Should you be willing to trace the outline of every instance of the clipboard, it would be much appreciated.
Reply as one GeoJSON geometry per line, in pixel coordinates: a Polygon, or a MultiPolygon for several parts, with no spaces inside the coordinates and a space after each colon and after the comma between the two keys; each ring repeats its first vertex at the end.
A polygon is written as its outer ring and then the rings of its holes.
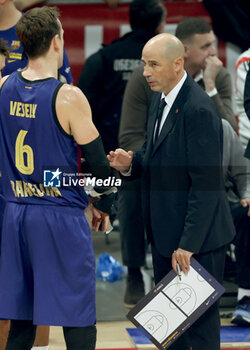
{"type": "Polygon", "coordinates": [[[181,281],[173,269],[143,298],[139,302],[126,316],[135,326],[139,328],[146,337],[161,350],[167,349],[171,345],[205,312],[216,302],[225,291],[224,287],[192,257],[191,259],[190,270],[187,276],[182,273],[181,281]]]}

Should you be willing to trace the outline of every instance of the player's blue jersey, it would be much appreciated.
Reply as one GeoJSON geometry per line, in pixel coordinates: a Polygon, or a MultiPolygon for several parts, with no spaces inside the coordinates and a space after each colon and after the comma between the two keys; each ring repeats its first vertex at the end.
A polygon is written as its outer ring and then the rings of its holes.
{"type": "MultiPolygon", "coordinates": [[[[27,57],[23,53],[23,47],[21,43],[16,34],[16,25],[6,30],[0,31],[0,38],[4,39],[7,43],[10,49],[10,53],[9,58],[6,62],[6,65],[2,72],[2,76],[8,75],[17,70],[25,67],[28,62],[27,57]]],[[[70,84],[73,80],[69,63],[65,50],[64,49],[63,66],[59,70],[59,75],[61,75],[65,78],[66,82],[70,84]]]]}
{"type": "Polygon", "coordinates": [[[0,31],[0,38],[4,39],[7,43],[9,48],[10,48],[9,58],[10,59],[6,60],[6,65],[2,72],[2,76],[8,75],[17,70],[17,69],[21,69],[25,67],[27,64],[27,58],[24,56],[23,58],[23,47],[18,38],[16,34],[16,26],[14,26],[8,29],[9,30],[0,31]]]}
{"type": "Polygon", "coordinates": [[[4,199],[10,202],[34,204],[78,206],[84,209],[88,204],[88,198],[79,181],[78,166],[78,149],[73,137],[64,132],[57,119],[55,108],[56,95],[63,84],[53,78],[33,81],[29,81],[23,78],[20,72],[13,72],[3,85],[0,92],[0,146],[1,150],[0,159],[2,166],[2,188],[4,199]]]}

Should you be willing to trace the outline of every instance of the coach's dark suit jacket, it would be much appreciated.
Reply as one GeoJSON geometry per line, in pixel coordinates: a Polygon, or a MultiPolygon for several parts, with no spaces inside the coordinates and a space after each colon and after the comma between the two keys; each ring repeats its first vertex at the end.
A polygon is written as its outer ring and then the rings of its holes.
{"type": "Polygon", "coordinates": [[[149,240],[153,240],[157,249],[162,256],[170,257],[174,250],[179,247],[192,252],[201,253],[216,249],[232,241],[234,234],[234,228],[224,189],[223,176],[221,167],[222,159],[222,146],[223,140],[221,119],[212,102],[205,92],[188,76],[185,81],[169,113],[157,141],[153,143],[153,136],[161,93],[155,93],[149,110],[147,134],[147,140],[142,149],[135,153],[133,158],[132,177],[142,176],[142,196],[143,209],[147,233],[149,240]]]}

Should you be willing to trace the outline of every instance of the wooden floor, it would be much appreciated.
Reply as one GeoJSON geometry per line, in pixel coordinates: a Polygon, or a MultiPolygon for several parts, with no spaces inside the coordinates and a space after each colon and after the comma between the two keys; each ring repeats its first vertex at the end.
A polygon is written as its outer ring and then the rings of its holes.
{"type": "MultiPolygon", "coordinates": [[[[147,345],[136,349],[134,344],[127,333],[126,328],[131,328],[135,326],[125,318],[128,311],[123,304],[123,299],[126,283],[126,278],[124,277],[121,281],[117,281],[114,283],[104,282],[97,279],[97,285],[96,290],[97,298],[97,340],[96,349],[115,349],[146,350],[157,349],[152,345],[147,345]],[[112,309],[109,305],[113,305],[112,309]]],[[[103,251],[108,253],[120,261],[121,261],[120,242],[119,233],[115,231],[110,235],[108,243],[104,240],[102,235],[93,233],[93,238],[95,253],[97,259],[103,251]]],[[[63,334],[61,327],[51,327],[50,336],[49,350],[66,350],[63,334]]],[[[223,344],[220,348],[227,349],[242,349],[245,347],[234,344],[223,344]]],[[[224,318],[222,321],[222,325],[230,325],[230,318],[224,318]]],[[[146,264],[151,267],[151,262],[149,259],[146,264]]],[[[150,290],[150,286],[146,286],[146,290],[150,290]]],[[[224,310],[228,310],[225,302],[224,310]]],[[[234,307],[230,308],[230,312],[233,311],[234,307]]],[[[232,303],[236,303],[236,298],[232,303]]]]}
{"type": "MultiPolygon", "coordinates": [[[[125,328],[131,328],[134,326],[129,322],[126,321],[122,322],[101,322],[97,323],[97,342],[96,349],[133,349],[134,346],[127,333],[125,328]]],[[[60,327],[51,327],[50,336],[50,341],[49,350],[66,350],[65,345],[63,337],[62,328],[60,327]]]]}
{"type": "MultiPolygon", "coordinates": [[[[101,322],[97,323],[97,342],[96,349],[135,349],[135,346],[130,338],[127,333],[126,328],[130,328],[134,327],[133,324],[128,321],[121,322],[101,322]]],[[[49,350],[66,350],[61,327],[51,327],[50,336],[50,341],[49,350]]],[[[231,343],[222,344],[221,348],[224,349],[250,349],[249,343],[248,345],[243,343],[239,344],[231,343]]],[[[222,319],[222,325],[230,325],[230,319],[222,319]]],[[[148,350],[155,349],[157,348],[153,346],[147,345],[142,348],[148,350]]]]}

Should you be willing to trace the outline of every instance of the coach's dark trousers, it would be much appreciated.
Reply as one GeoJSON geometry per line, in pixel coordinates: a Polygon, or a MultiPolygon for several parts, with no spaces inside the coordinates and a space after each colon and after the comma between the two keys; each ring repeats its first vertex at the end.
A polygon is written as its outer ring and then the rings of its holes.
{"type": "MultiPolygon", "coordinates": [[[[220,320],[218,302],[211,307],[173,344],[168,348],[171,350],[220,350],[220,320]]],[[[196,255],[194,257],[209,273],[215,277],[218,282],[222,283],[223,279],[226,248],[224,245],[223,247],[207,253],[196,255]]],[[[171,259],[160,255],[156,249],[154,244],[152,244],[152,250],[154,270],[155,284],[157,284],[172,268],[171,263],[171,259]]]]}

